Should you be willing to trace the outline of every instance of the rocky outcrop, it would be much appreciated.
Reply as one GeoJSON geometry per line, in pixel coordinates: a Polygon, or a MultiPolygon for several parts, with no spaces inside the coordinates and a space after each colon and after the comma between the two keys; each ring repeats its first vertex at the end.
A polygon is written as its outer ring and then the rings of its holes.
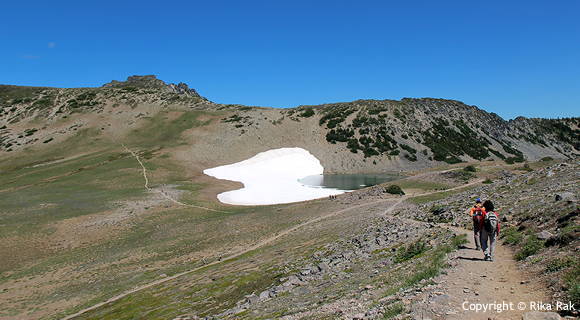
{"type": "Polygon", "coordinates": [[[134,87],[147,88],[159,88],[165,91],[174,93],[183,94],[194,97],[202,97],[194,89],[190,89],[187,84],[181,82],[177,85],[173,83],[167,84],[163,81],[159,79],[157,79],[155,75],[147,75],[141,76],[137,75],[133,75],[128,77],[126,81],[121,81],[113,80],[109,83],[104,84],[102,87],[105,88],[116,88],[130,86],[134,87]]]}
{"type": "Polygon", "coordinates": [[[153,88],[166,87],[167,85],[163,80],[157,79],[155,75],[146,75],[144,76],[134,75],[128,77],[126,81],[121,81],[113,80],[109,83],[103,85],[102,88],[114,88],[119,87],[130,86],[148,88],[153,88]]]}
{"type": "Polygon", "coordinates": [[[172,89],[175,93],[181,94],[185,94],[189,96],[197,97],[201,97],[196,91],[195,89],[190,89],[187,85],[187,84],[181,82],[177,85],[176,85],[172,83],[167,86],[172,89]]]}

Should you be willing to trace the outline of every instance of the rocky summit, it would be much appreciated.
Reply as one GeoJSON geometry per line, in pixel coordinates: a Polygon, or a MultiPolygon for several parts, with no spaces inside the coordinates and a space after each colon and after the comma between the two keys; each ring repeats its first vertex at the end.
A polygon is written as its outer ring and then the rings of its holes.
{"type": "Polygon", "coordinates": [[[132,76],[129,76],[126,81],[121,81],[113,80],[110,82],[103,85],[102,88],[136,87],[145,88],[160,88],[167,89],[171,92],[182,94],[195,97],[201,97],[194,89],[190,89],[185,83],[180,83],[176,85],[174,83],[168,84],[161,80],[157,79],[155,75],[149,75],[141,76],[136,75],[132,76]]]}
{"type": "Polygon", "coordinates": [[[180,319],[514,319],[577,318],[580,305],[580,204],[580,118],[532,119],[521,117],[507,121],[499,116],[455,100],[420,98],[393,100],[363,100],[283,109],[214,103],[183,84],[168,84],[152,75],[130,77],[95,88],[61,88],[0,85],[0,319],[99,319],[103,318],[180,319]],[[219,203],[216,194],[243,187],[239,182],[215,179],[202,173],[206,169],[245,160],[270,149],[303,147],[320,161],[326,173],[399,173],[406,178],[331,197],[295,203],[260,206],[236,206],[219,203]],[[488,261],[475,247],[469,210],[477,198],[494,202],[500,225],[494,261],[488,261]]]}

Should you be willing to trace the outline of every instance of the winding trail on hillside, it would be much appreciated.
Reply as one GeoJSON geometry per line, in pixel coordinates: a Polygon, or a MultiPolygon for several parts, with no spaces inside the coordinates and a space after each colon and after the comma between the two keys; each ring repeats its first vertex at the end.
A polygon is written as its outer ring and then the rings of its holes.
{"type": "Polygon", "coordinates": [[[145,188],[149,188],[148,184],[147,171],[145,167],[140,159],[138,154],[129,149],[122,143],[121,144],[125,150],[132,154],[136,159],[138,161],[142,168],[143,174],[145,181],[145,188]]]}
{"type": "MultiPolygon", "coordinates": [[[[299,229],[325,219],[357,209],[368,206],[389,202],[394,202],[380,215],[385,215],[391,213],[400,204],[404,201],[415,196],[407,195],[399,198],[383,199],[359,204],[333,212],[327,214],[301,223],[293,227],[282,231],[270,237],[259,241],[255,244],[243,250],[228,256],[224,257],[220,260],[210,262],[202,266],[167,277],[152,282],[132,289],[111,298],[103,302],[99,303],[68,316],[64,317],[63,320],[72,319],[85,313],[119,300],[132,294],[155,286],[175,279],[211,266],[226,262],[247,253],[258,249],[270,243],[299,229]]],[[[470,183],[446,190],[446,191],[464,188],[467,186],[477,184],[483,180],[478,180],[470,183]]],[[[440,192],[438,191],[433,191],[421,195],[421,196],[440,192]]],[[[132,152],[123,145],[129,151],[134,155],[136,154],[132,152]]],[[[146,172],[144,168],[144,174],[146,172]]]]}
{"type": "MultiPolygon", "coordinates": [[[[162,191],[163,196],[170,201],[183,206],[192,207],[210,211],[226,213],[225,211],[222,211],[204,207],[195,205],[187,204],[179,201],[171,197],[168,193],[163,193],[162,191]]],[[[129,149],[122,143],[121,144],[124,149],[133,155],[142,167],[143,174],[145,181],[145,188],[150,189],[149,184],[149,182],[147,176],[147,171],[144,165],[140,159],[138,154],[129,149]]]]}
{"type": "Polygon", "coordinates": [[[363,207],[386,202],[394,202],[384,213],[392,212],[396,206],[403,202],[407,197],[402,197],[398,199],[383,199],[353,206],[330,213],[304,222],[293,227],[280,232],[275,235],[262,240],[252,246],[231,255],[223,257],[221,261],[217,260],[196,268],[154,281],[145,285],[132,289],[116,296],[112,297],[106,301],[99,303],[68,316],[64,317],[63,320],[72,319],[85,313],[119,300],[129,295],[152,287],[175,279],[211,266],[226,262],[247,253],[258,249],[280,238],[306,226],[334,216],[340,214],[363,207]]]}

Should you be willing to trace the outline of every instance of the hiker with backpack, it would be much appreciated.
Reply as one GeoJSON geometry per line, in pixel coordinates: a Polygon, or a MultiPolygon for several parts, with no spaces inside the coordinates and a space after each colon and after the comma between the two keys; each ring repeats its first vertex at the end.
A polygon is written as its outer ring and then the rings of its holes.
{"type": "Polygon", "coordinates": [[[495,249],[497,237],[499,236],[500,231],[499,222],[499,218],[497,214],[494,210],[494,205],[490,200],[486,200],[483,204],[484,209],[484,213],[482,226],[481,231],[481,245],[484,255],[484,260],[489,260],[493,262],[494,260],[495,249]],[[489,241],[489,247],[488,244],[488,239],[489,241]]]}
{"type": "Polygon", "coordinates": [[[471,208],[470,215],[472,217],[473,223],[474,239],[476,247],[476,251],[481,249],[481,228],[483,224],[484,209],[480,198],[477,198],[475,205],[471,208]]]}

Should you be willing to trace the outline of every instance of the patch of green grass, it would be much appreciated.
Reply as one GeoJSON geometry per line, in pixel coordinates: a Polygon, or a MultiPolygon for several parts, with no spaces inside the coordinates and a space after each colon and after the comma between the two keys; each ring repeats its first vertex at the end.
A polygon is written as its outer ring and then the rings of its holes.
{"type": "Polygon", "coordinates": [[[407,261],[416,257],[420,255],[429,249],[424,241],[419,240],[419,241],[410,244],[406,247],[401,247],[399,249],[394,262],[399,263],[407,261]]]}
{"type": "Polygon", "coordinates": [[[565,234],[577,229],[580,229],[580,226],[575,225],[572,223],[568,223],[565,227],[561,229],[560,234],[564,235],[565,234]]]}
{"type": "Polygon", "coordinates": [[[183,113],[177,118],[173,120],[167,120],[160,116],[147,118],[147,123],[140,128],[135,130],[129,134],[126,140],[131,141],[131,145],[139,146],[141,148],[153,148],[159,146],[174,146],[182,142],[181,134],[185,131],[189,129],[206,125],[210,123],[217,114],[196,110],[191,110],[183,113]],[[200,117],[206,115],[211,116],[209,120],[199,120],[200,117]]]}
{"type": "Polygon", "coordinates": [[[544,260],[545,258],[544,256],[541,256],[537,257],[533,259],[532,259],[530,263],[533,264],[535,264],[544,260]]]}
{"type": "Polygon", "coordinates": [[[467,186],[467,187],[450,191],[448,191],[438,192],[426,195],[418,196],[413,197],[408,200],[412,202],[412,203],[419,204],[425,204],[430,202],[439,200],[444,199],[452,195],[469,190],[475,188],[474,186],[467,186]]]}
{"type": "Polygon", "coordinates": [[[521,240],[522,236],[522,234],[518,231],[517,227],[509,227],[502,231],[500,238],[501,239],[505,239],[504,242],[505,245],[512,244],[519,244],[521,240]]]}
{"type": "MultiPolygon", "coordinates": [[[[444,259],[445,254],[449,253],[463,245],[469,242],[466,233],[455,237],[452,237],[450,242],[440,247],[433,251],[423,264],[419,265],[411,275],[404,280],[404,287],[410,287],[424,279],[428,279],[439,274],[441,270],[446,266],[444,259]]],[[[415,258],[420,255],[415,255],[415,258]]]]}
{"type": "Polygon", "coordinates": [[[576,306],[580,305],[580,265],[576,264],[572,269],[565,274],[564,279],[565,283],[568,288],[567,294],[566,295],[569,301],[576,306]]]}
{"type": "Polygon", "coordinates": [[[532,235],[527,238],[520,251],[515,255],[514,259],[520,261],[526,259],[526,258],[535,254],[543,247],[544,247],[544,241],[542,241],[538,240],[536,236],[532,235]]]}
{"type": "Polygon", "coordinates": [[[406,311],[404,306],[400,303],[395,303],[393,304],[385,307],[385,311],[383,314],[383,319],[392,319],[398,315],[402,314],[406,311]]]}
{"type": "Polygon", "coordinates": [[[562,258],[558,257],[552,260],[546,265],[545,272],[548,273],[554,272],[562,269],[568,267],[572,266],[576,264],[576,260],[571,257],[566,257],[562,258]]]}

